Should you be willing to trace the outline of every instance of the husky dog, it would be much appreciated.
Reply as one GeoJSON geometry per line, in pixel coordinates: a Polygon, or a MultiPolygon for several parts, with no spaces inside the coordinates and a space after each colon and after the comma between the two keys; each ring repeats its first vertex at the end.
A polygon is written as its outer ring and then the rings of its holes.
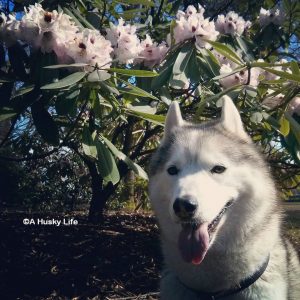
{"type": "Polygon", "coordinates": [[[182,119],[178,103],[173,102],[169,109],[166,120],[164,137],[159,148],[153,157],[150,167],[150,181],[149,186],[150,198],[160,226],[163,252],[165,259],[165,268],[161,281],[161,300],[206,300],[210,299],[243,300],[300,300],[300,268],[297,253],[281,231],[282,214],[278,204],[277,192],[268,167],[244,130],[239,113],[229,97],[224,96],[221,119],[201,124],[191,124],[182,119]]]}

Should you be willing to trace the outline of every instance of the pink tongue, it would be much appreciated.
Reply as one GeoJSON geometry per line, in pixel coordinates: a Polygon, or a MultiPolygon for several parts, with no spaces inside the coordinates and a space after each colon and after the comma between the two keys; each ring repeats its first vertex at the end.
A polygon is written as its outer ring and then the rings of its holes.
{"type": "Polygon", "coordinates": [[[195,228],[191,226],[187,226],[183,228],[179,236],[178,244],[182,257],[186,262],[196,264],[200,264],[203,260],[205,256],[209,246],[209,241],[208,224],[207,222],[202,224],[195,228]]]}

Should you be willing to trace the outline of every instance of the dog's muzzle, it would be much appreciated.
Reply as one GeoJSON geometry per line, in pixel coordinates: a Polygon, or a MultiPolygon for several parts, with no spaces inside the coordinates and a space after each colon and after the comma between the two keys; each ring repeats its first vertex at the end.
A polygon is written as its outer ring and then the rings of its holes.
{"type": "Polygon", "coordinates": [[[188,220],[194,217],[195,214],[198,206],[197,201],[193,196],[192,196],[187,195],[180,198],[176,198],[173,205],[173,209],[176,216],[182,220],[188,220]]]}

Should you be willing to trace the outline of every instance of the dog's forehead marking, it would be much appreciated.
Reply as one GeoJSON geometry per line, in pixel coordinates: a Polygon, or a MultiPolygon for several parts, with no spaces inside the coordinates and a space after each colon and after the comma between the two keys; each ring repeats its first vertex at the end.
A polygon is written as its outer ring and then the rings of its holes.
{"type": "Polygon", "coordinates": [[[232,153],[232,142],[225,136],[221,134],[216,130],[211,128],[212,129],[206,130],[207,129],[201,130],[191,129],[182,133],[181,133],[176,136],[173,149],[176,148],[176,151],[172,151],[171,161],[172,160],[178,161],[182,164],[197,164],[203,166],[208,166],[216,164],[226,163],[230,160],[232,155],[228,156],[227,154],[230,150],[232,153]]]}
{"type": "Polygon", "coordinates": [[[202,142],[205,140],[204,136],[210,137],[214,135],[214,130],[211,122],[208,124],[188,124],[182,127],[178,127],[172,134],[165,139],[163,143],[158,149],[153,156],[149,168],[149,172],[151,176],[159,172],[168,162],[176,160],[179,157],[185,157],[183,158],[190,161],[195,159],[195,153],[198,153],[202,142]]]}
{"type": "Polygon", "coordinates": [[[229,133],[216,121],[212,121],[212,122],[200,124],[188,124],[182,127],[177,128],[169,138],[165,140],[153,156],[149,170],[150,175],[154,175],[165,166],[168,162],[177,160],[182,162],[182,164],[187,163],[205,162],[209,164],[218,163],[222,163],[222,159],[230,160],[234,163],[241,163],[245,161],[249,163],[254,163],[258,165],[264,164],[263,160],[254,145],[248,143],[229,133]]]}

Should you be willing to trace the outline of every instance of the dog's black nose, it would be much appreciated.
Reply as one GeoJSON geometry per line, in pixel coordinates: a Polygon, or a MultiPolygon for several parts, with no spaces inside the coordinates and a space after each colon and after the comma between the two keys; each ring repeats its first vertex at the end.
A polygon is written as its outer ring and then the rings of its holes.
{"type": "Polygon", "coordinates": [[[174,211],[176,215],[180,218],[184,219],[193,217],[196,211],[198,204],[197,206],[197,201],[194,197],[190,196],[183,196],[185,197],[177,198],[175,200],[173,206],[174,211]]]}

